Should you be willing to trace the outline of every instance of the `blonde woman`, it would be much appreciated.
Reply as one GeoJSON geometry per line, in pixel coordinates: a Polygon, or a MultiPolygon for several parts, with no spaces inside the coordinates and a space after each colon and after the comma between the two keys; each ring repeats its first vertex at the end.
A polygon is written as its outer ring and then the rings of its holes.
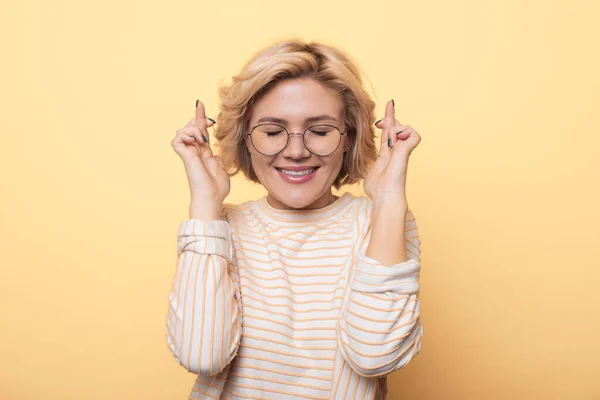
{"type": "Polygon", "coordinates": [[[340,50],[323,44],[291,40],[280,42],[258,52],[220,93],[221,110],[215,120],[206,117],[203,103],[197,100],[194,119],[176,133],[171,145],[184,162],[191,193],[190,218],[181,222],[178,233],[178,262],[171,289],[166,326],[166,342],[175,359],[190,372],[198,375],[188,398],[199,399],[384,399],[387,391],[386,375],[405,366],[420,351],[423,334],[419,301],[420,244],[416,223],[404,193],[409,155],[421,140],[415,129],[396,121],[393,99],[387,103],[384,117],[375,123],[374,103],[364,88],[357,65],[340,50]],[[268,194],[260,199],[236,205],[223,203],[230,190],[230,177],[240,171],[249,179],[263,185],[268,194]],[[331,191],[362,180],[366,196],[355,196],[347,192],[338,197],[331,191]],[[379,151],[376,147],[374,126],[381,130],[379,151]],[[212,153],[211,144],[214,139],[219,156],[212,153]],[[214,137],[209,134],[208,127],[214,127],[214,137]]]}

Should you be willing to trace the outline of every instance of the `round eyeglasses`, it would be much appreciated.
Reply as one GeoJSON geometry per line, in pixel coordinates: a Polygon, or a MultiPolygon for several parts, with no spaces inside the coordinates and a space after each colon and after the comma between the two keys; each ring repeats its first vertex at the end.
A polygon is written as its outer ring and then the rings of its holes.
{"type": "Polygon", "coordinates": [[[341,142],[341,138],[347,131],[342,132],[338,127],[332,125],[324,124],[313,125],[309,127],[302,133],[289,133],[286,128],[277,124],[267,123],[254,126],[248,134],[254,147],[259,153],[269,156],[276,155],[285,149],[288,145],[292,135],[302,135],[305,148],[310,152],[318,156],[327,156],[336,151],[341,142]]]}

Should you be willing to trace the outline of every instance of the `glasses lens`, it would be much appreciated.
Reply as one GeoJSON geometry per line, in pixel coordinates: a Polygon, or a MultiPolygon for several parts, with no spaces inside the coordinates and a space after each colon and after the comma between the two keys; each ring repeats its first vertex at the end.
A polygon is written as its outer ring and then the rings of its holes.
{"type": "Polygon", "coordinates": [[[261,153],[269,155],[276,154],[285,148],[288,138],[288,133],[282,126],[274,124],[263,124],[265,125],[260,125],[254,128],[251,134],[251,140],[256,149],[261,153]]]}
{"type": "Polygon", "coordinates": [[[307,148],[316,155],[328,155],[337,149],[341,139],[340,132],[334,127],[326,125],[315,125],[308,128],[305,134],[305,140],[307,148]]]}

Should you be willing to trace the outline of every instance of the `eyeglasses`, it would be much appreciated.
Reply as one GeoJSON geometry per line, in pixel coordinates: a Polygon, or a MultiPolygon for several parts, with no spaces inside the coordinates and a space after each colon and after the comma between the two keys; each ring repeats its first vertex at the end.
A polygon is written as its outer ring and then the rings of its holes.
{"type": "Polygon", "coordinates": [[[286,128],[277,124],[268,123],[254,126],[248,134],[254,147],[259,153],[269,156],[276,155],[285,149],[288,145],[292,135],[302,135],[305,148],[310,152],[318,156],[326,156],[331,154],[336,151],[341,142],[341,138],[347,131],[342,132],[338,127],[332,125],[322,124],[310,126],[302,133],[289,133],[286,128]]]}

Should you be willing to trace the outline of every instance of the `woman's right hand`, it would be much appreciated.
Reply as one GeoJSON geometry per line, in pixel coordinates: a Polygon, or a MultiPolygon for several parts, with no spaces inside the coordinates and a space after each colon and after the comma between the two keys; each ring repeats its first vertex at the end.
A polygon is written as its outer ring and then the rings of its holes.
{"type": "Polygon", "coordinates": [[[171,142],[172,147],[181,158],[184,164],[190,189],[192,202],[204,206],[200,208],[214,212],[222,207],[223,202],[230,191],[230,178],[225,168],[221,157],[213,155],[210,145],[210,139],[207,128],[215,123],[205,116],[205,109],[202,101],[197,101],[195,116],[183,128],[179,129],[171,142]],[[205,142],[202,137],[206,138],[205,142]]]}

